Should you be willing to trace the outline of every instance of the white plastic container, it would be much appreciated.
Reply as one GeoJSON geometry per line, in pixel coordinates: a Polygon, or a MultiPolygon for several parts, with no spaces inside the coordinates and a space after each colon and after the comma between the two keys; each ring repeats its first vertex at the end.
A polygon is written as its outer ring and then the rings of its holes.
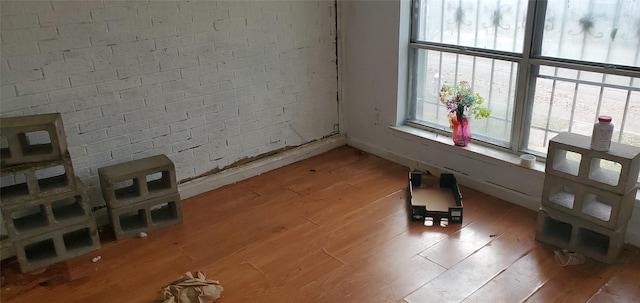
{"type": "Polygon", "coordinates": [[[535,166],[536,158],[534,155],[528,154],[524,154],[520,156],[520,165],[525,168],[532,168],[535,166]]]}
{"type": "Polygon", "coordinates": [[[610,116],[602,115],[598,117],[598,122],[594,123],[593,131],[591,139],[591,149],[598,151],[608,151],[611,145],[611,141],[614,125],[611,123],[612,119],[610,116]]]}
{"type": "Polygon", "coordinates": [[[520,166],[521,166],[525,168],[532,168],[535,166],[536,162],[536,156],[527,154],[525,154],[520,156],[520,166]]]}

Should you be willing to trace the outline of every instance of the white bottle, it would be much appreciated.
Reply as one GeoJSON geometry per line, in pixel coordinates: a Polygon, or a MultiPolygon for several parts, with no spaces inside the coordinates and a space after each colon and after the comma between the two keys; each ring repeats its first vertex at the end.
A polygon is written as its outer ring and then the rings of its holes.
{"type": "Polygon", "coordinates": [[[611,123],[612,119],[610,116],[602,115],[598,117],[598,122],[594,124],[592,136],[591,141],[591,149],[598,151],[608,151],[610,147],[611,141],[614,125],[611,123]]]}

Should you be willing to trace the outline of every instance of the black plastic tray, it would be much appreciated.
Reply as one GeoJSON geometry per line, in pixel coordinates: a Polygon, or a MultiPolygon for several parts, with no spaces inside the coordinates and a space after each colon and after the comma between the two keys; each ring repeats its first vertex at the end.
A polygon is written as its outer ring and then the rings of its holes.
{"type": "Polygon", "coordinates": [[[409,198],[411,205],[411,219],[415,221],[424,221],[428,219],[438,222],[445,218],[451,223],[462,223],[463,217],[463,208],[462,197],[454,174],[445,173],[441,174],[439,178],[428,173],[416,172],[409,172],[409,198]]]}

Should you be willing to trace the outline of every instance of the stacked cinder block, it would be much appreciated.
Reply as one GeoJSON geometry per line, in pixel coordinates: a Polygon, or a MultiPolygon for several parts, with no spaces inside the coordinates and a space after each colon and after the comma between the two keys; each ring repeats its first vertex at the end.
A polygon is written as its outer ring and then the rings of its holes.
{"type": "Polygon", "coordinates": [[[107,204],[116,239],[120,239],[138,235],[142,232],[153,230],[182,222],[182,214],[181,203],[177,188],[174,163],[165,155],[159,155],[100,168],[98,170],[103,196],[107,204]]]}
{"type": "Polygon", "coordinates": [[[624,245],[624,238],[635,200],[637,179],[640,171],[640,148],[612,142],[610,150],[606,152],[590,150],[590,137],[569,133],[562,133],[550,140],[546,165],[546,173],[543,191],[542,204],[538,217],[536,239],[540,241],[583,254],[597,260],[608,263],[614,262],[624,245]]]}
{"type": "Polygon", "coordinates": [[[1,259],[16,255],[22,272],[29,272],[88,252],[100,248],[100,243],[95,221],[90,209],[85,188],[81,181],[75,177],[71,159],[68,153],[65,134],[60,113],[16,117],[0,118],[0,136],[2,145],[0,151],[2,167],[1,171],[2,181],[0,192],[2,200],[1,209],[3,222],[7,232],[1,240],[1,259]]]}

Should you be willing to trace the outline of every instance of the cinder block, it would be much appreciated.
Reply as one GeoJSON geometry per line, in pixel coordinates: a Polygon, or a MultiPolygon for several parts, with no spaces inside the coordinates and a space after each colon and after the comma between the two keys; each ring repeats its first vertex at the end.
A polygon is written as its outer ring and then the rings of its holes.
{"type": "Polygon", "coordinates": [[[626,221],[625,224],[613,230],[605,228],[579,218],[568,215],[553,209],[549,209],[542,207],[538,214],[536,236],[536,240],[561,248],[580,253],[586,256],[605,263],[613,263],[620,253],[624,245],[624,239],[627,226],[626,221]]]}
{"type": "Polygon", "coordinates": [[[14,243],[13,238],[11,238],[8,234],[7,230],[5,227],[4,219],[2,222],[2,226],[0,228],[0,260],[3,260],[16,255],[14,243]]]}
{"type": "Polygon", "coordinates": [[[143,231],[145,232],[177,224],[182,222],[182,212],[181,203],[179,195],[175,194],[166,196],[154,198],[126,206],[117,208],[109,207],[109,212],[116,239],[121,239],[136,236],[143,231]]]}
{"type": "Polygon", "coordinates": [[[0,235],[0,260],[3,260],[12,257],[16,255],[16,252],[13,240],[6,235],[0,235]]]}
{"type": "Polygon", "coordinates": [[[76,180],[75,175],[69,154],[64,154],[60,159],[14,166],[3,168],[0,172],[3,181],[0,188],[0,194],[2,197],[2,203],[4,206],[23,202],[65,192],[76,188],[76,180]]]}
{"type": "Polygon", "coordinates": [[[175,171],[175,167],[173,163],[166,155],[163,154],[141,159],[122,163],[110,166],[99,168],[98,171],[103,196],[108,206],[112,208],[116,208],[144,201],[153,198],[177,194],[177,187],[175,171]]]}
{"type": "Polygon", "coordinates": [[[67,146],[62,119],[59,113],[48,114],[0,118],[0,133],[3,143],[0,150],[1,162],[3,167],[14,165],[60,159],[67,153],[67,146]]]}
{"type": "Polygon", "coordinates": [[[568,215],[575,216],[606,228],[615,229],[625,224],[630,219],[633,209],[635,201],[635,190],[623,195],[610,192],[584,184],[573,182],[556,176],[546,175],[542,199],[542,205],[547,208],[551,208],[565,213],[568,215]]]}
{"type": "Polygon", "coordinates": [[[2,205],[2,214],[9,236],[13,239],[18,240],[35,236],[39,234],[47,233],[59,229],[64,226],[71,225],[92,218],[92,214],[89,206],[85,187],[81,185],[80,180],[77,180],[79,185],[76,189],[62,193],[48,196],[41,198],[10,205],[2,205]]]}
{"type": "Polygon", "coordinates": [[[81,255],[100,248],[100,242],[98,233],[94,219],[90,219],[73,225],[66,226],[56,230],[25,239],[15,241],[15,248],[18,262],[23,273],[30,272],[49,265],[81,255]]]}
{"type": "Polygon", "coordinates": [[[640,147],[631,146],[612,142],[610,150],[606,152],[595,151],[590,149],[590,137],[571,133],[561,133],[550,140],[546,165],[546,173],[571,180],[575,182],[582,183],[619,194],[625,194],[632,190],[636,187],[638,175],[640,171],[640,147]]]}

